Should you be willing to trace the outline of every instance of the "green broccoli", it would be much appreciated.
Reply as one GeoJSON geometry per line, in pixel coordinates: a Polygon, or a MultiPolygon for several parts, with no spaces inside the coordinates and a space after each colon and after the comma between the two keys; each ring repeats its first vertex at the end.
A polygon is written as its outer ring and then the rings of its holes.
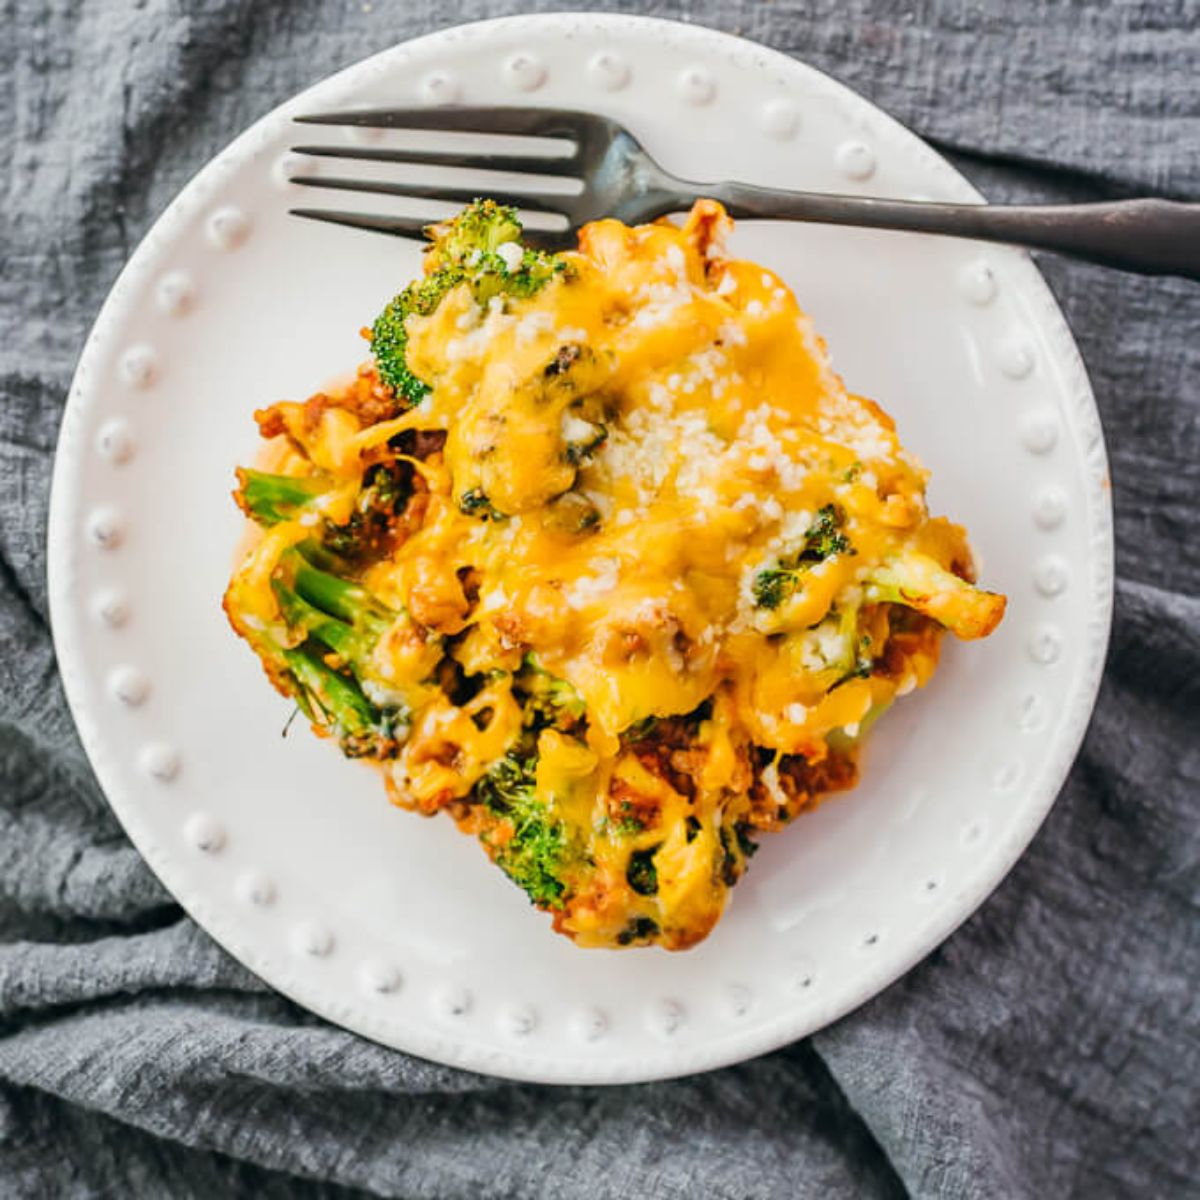
{"type": "Polygon", "coordinates": [[[370,341],[380,379],[392,388],[402,408],[406,408],[419,402],[430,390],[428,385],[409,371],[406,359],[407,340],[406,322],[410,316],[429,316],[448,292],[467,277],[460,268],[444,268],[423,279],[411,283],[390,302],[373,324],[370,341]]]}
{"type": "Polygon", "coordinates": [[[524,693],[526,720],[534,728],[539,729],[552,726],[565,730],[573,729],[586,715],[586,705],[575,689],[569,682],[542,669],[532,655],[527,655],[514,681],[519,693],[524,693]]]}
{"type": "Polygon", "coordinates": [[[774,567],[765,568],[757,573],[752,584],[752,592],[757,606],[768,610],[777,608],[792,595],[800,584],[803,573],[813,565],[838,554],[855,553],[847,537],[840,531],[845,519],[842,510],[833,504],[827,504],[818,511],[816,518],[805,533],[802,547],[796,554],[780,559],[774,567]]]}
{"type": "Polygon", "coordinates": [[[631,920],[617,935],[617,943],[621,946],[627,946],[637,944],[647,944],[661,932],[658,924],[652,919],[642,915],[631,920]]]}
{"type": "Polygon", "coordinates": [[[842,649],[839,661],[830,663],[831,667],[837,667],[842,673],[836,683],[832,685],[831,690],[853,679],[870,677],[873,669],[872,641],[869,635],[859,634],[859,620],[861,609],[861,600],[845,600],[838,603],[821,625],[831,622],[836,625],[840,645],[842,649]]]}
{"type": "Polygon", "coordinates": [[[797,572],[780,565],[770,568],[765,568],[757,573],[753,581],[752,588],[755,604],[760,608],[777,609],[795,589],[797,582],[797,572]]]}
{"type": "Polygon", "coordinates": [[[395,755],[408,729],[407,716],[401,710],[376,706],[365,695],[356,681],[332,669],[322,661],[319,651],[310,645],[299,648],[280,651],[281,674],[298,706],[308,719],[334,736],[346,757],[390,758],[395,755]]]}
{"type": "Polygon", "coordinates": [[[467,489],[459,498],[458,505],[460,510],[465,514],[474,516],[484,521],[504,521],[508,519],[508,515],[496,509],[484,491],[480,488],[467,489]]]}
{"type": "Polygon", "coordinates": [[[626,872],[626,879],[633,891],[640,895],[647,896],[656,894],[658,890],[658,878],[654,857],[660,847],[654,847],[633,852],[630,857],[626,872]]]}
{"type": "Polygon", "coordinates": [[[362,486],[356,498],[354,511],[346,523],[339,525],[326,522],[323,540],[327,548],[348,561],[359,563],[367,559],[378,559],[388,549],[393,520],[404,509],[412,495],[412,469],[406,462],[375,463],[364,472],[362,486]]]}
{"type": "Polygon", "coordinates": [[[267,473],[251,469],[239,468],[237,472],[238,487],[234,492],[234,498],[246,516],[265,527],[295,518],[314,499],[330,489],[332,481],[322,476],[300,477],[267,473]]]}
{"type": "MultiPolygon", "coordinates": [[[[386,548],[393,518],[402,511],[412,494],[412,470],[404,462],[376,463],[366,469],[350,520],[340,525],[324,521],[323,543],[342,558],[356,563],[368,558],[379,558],[386,548]]],[[[238,468],[238,486],[233,496],[246,515],[264,528],[302,516],[310,504],[333,487],[333,482],[325,475],[291,476],[238,468]]]]}
{"type": "Polygon", "coordinates": [[[433,270],[454,266],[476,268],[482,256],[495,255],[501,245],[520,241],[523,229],[515,209],[501,205],[490,199],[477,199],[454,218],[429,226],[425,232],[432,238],[428,250],[433,270]]]}
{"type": "Polygon", "coordinates": [[[947,627],[960,638],[968,640],[986,636],[992,632],[1004,614],[1007,601],[1003,595],[982,590],[944,568],[929,556],[915,551],[906,551],[888,558],[870,572],[866,579],[868,600],[907,606],[947,627]]]}
{"type": "Polygon", "coordinates": [[[550,279],[565,269],[565,261],[556,256],[523,248],[518,259],[500,252],[502,246],[519,243],[522,229],[515,210],[490,200],[478,199],[452,220],[428,227],[431,244],[427,251],[426,278],[411,283],[391,301],[372,326],[371,345],[380,378],[392,388],[404,408],[419,402],[430,389],[428,383],[411,373],[406,358],[407,339],[406,322],[410,316],[429,316],[449,291],[463,283],[470,283],[476,303],[486,306],[493,297],[508,296],[519,299],[534,295],[550,279]]]}
{"type": "Polygon", "coordinates": [[[719,838],[722,851],[721,868],[721,880],[728,887],[735,886],[747,869],[749,861],[758,850],[758,844],[752,839],[747,823],[739,821],[732,826],[721,824],[719,831],[719,838]]]}
{"type": "Polygon", "coordinates": [[[636,836],[645,830],[645,825],[641,819],[632,815],[624,815],[611,823],[617,833],[623,836],[636,836]]]}
{"type": "Polygon", "coordinates": [[[844,514],[841,509],[832,504],[827,504],[820,509],[814,522],[806,532],[804,546],[797,558],[800,562],[818,562],[839,553],[852,552],[849,541],[840,530],[844,520],[844,514]]]}
{"type": "Polygon", "coordinates": [[[379,638],[405,615],[386,607],[366,589],[334,572],[346,565],[311,540],[291,548],[282,555],[271,582],[282,617],[299,646],[282,651],[283,677],[289,682],[304,713],[317,724],[329,727],[348,756],[393,756],[408,726],[409,714],[402,704],[377,704],[368,697],[362,684],[372,681],[371,659],[379,638]]]}
{"type": "Polygon", "coordinates": [[[290,548],[282,554],[271,583],[282,614],[291,628],[316,638],[345,660],[358,664],[364,661],[382,633],[401,616],[387,608],[363,587],[334,573],[338,565],[336,557],[311,540],[290,548]]]}
{"type": "Polygon", "coordinates": [[[562,909],[566,890],[562,872],[570,858],[566,827],[536,797],[536,755],[516,751],[497,761],[476,785],[474,795],[497,820],[483,831],[480,838],[499,867],[542,909],[562,909]],[[511,825],[511,838],[496,838],[497,825],[511,825]]]}

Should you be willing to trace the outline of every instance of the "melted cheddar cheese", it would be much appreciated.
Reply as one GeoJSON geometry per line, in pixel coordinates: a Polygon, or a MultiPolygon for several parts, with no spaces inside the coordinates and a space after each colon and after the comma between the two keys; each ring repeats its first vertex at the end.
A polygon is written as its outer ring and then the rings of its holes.
{"type": "MultiPolygon", "coordinates": [[[[407,318],[407,366],[430,390],[414,407],[400,407],[369,365],[347,389],[259,414],[280,474],[321,484],[312,502],[272,523],[236,572],[225,607],[283,689],[297,695],[305,676],[278,656],[319,638],[323,665],[359,689],[374,711],[396,711],[395,734],[372,746],[396,804],[427,813],[447,809],[581,946],[692,945],[712,929],[760,831],[777,829],[826,792],[854,784],[856,746],[869,723],[897,697],[929,680],[943,624],[970,638],[988,633],[1003,613],[1003,598],[968,587],[972,560],[961,528],[926,512],[924,470],[899,444],[893,423],[875,403],[848,393],[788,287],[769,269],[723,255],[728,220],[717,204],[700,201],[684,224],[630,228],[612,219],[586,226],[561,272],[532,296],[479,303],[467,282],[451,289],[429,315],[407,318]],[[407,487],[404,506],[384,516],[381,548],[343,569],[377,606],[368,653],[280,598],[296,548],[322,530],[348,529],[372,471],[407,487]]],[[[305,711],[325,730],[328,713],[310,697],[305,711]]]]}

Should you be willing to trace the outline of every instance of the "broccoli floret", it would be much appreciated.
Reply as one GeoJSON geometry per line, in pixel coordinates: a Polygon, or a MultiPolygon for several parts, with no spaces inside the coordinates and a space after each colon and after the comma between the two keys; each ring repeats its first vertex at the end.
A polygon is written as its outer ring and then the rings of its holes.
{"type": "Polygon", "coordinates": [[[493,765],[475,787],[475,796],[497,820],[480,837],[493,859],[509,878],[526,892],[534,904],[544,909],[562,909],[566,890],[562,872],[569,859],[567,833],[564,826],[536,797],[536,756],[511,752],[493,765]],[[498,836],[501,828],[508,834],[508,826],[512,836],[498,836]]]}
{"type": "Polygon", "coordinates": [[[477,266],[479,256],[494,254],[502,244],[520,241],[523,228],[513,208],[503,206],[491,199],[477,199],[453,219],[430,227],[427,231],[433,239],[429,252],[432,267],[436,270],[448,266],[477,266]]]}
{"type": "Polygon", "coordinates": [[[763,569],[756,574],[752,586],[752,592],[757,606],[768,610],[778,608],[800,585],[803,573],[813,565],[836,555],[855,552],[841,528],[845,518],[842,510],[833,504],[827,504],[819,510],[815,519],[806,532],[801,549],[795,554],[779,560],[775,566],[763,569]]]}
{"type": "Polygon", "coordinates": [[[654,857],[660,847],[656,846],[652,848],[636,851],[631,855],[626,871],[626,879],[633,891],[644,896],[655,895],[658,890],[658,877],[654,857]]]}
{"type": "Polygon", "coordinates": [[[354,511],[348,521],[340,526],[326,522],[323,541],[326,547],[343,558],[356,563],[380,557],[388,548],[393,520],[404,508],[412,494],[412,469],[405,463],[375,463],[364,472],[363,484],[356,498],[354,511]]]}
{"type": "Polygon", "coordinates": [[[557,273],[565,270],[565,262],[556,256],[520,246],[523,227],[514,208],[501,205],[490,199],[477,199],[455,218],[432,228],[433,243],[429,251],[429,266],[436,270],[454,268],[462,270],[470,280],[477,303],[485,306],[493,296],[505,295],[520,299],[532,296],[557,273]]]}
{"type": "Polygon", "coordinates": [[[432,239],[425,266],[426,278],[412,283],[391,301],[372,326],[371,345],[380,378],[391,387],[405,407],[420,402],[430,386],[411,372],[406,359],[407,337],[406,322],[410,316],[429,316],[449,291],[465,282],[471,285],[475,301],[484,306],[495,296],[532,297],[550,279],[567,268],[559,257],[518,246],[522,228],[514,209],[481,198],[450,221],[428,227],[426,232],[432,239]],[[501,249],[509,244],[517,247],[519,254],[501,249]]]}
{"type": "Polygon", "coordinates": [[[323,476],[301,477],[267,473],[250,469],[238,468],[237,473],[238,486],[233,495],[245,515],[265,527],[295,518],[314,499],[330,488],[330,481],[323,476]]]}
{"type": "Polygon", "coordinates": [[[840,530],[844,520],[844,513],[833,504],[827,504],[820,509],[814,522],[806,532],[804,546],[796,560],[800,562],[819,562],[836,554],[850,552],[850,542],[840,530]]]}
{"type": "Polygon", "coordinates": [[[728,887],[734,886],[746,871],[749,860],[758,850],[758,844],[751,839],[746,823],[738,822],[731,827],[722,823],[719,834],[722,851],[721,880],[728,887]]]}
{"type": "Polygon", "coordinates": [[[523,248],[521,259],[510,269],[501,254],[484,255],[471,271],[473,292],[477,303],[484,306],[495,296],[505,296],[520,300],[532,297],[553,278],[567,273],[566,261],[550,253],[523,248]]]}
{"type": "Polygon", "coordinates": [[[617,936],[617,943],[622,946],[646,943],[659,934],[660,929],[657,923],[651,918],[640,916],[631,920],[617,936]]]}
{"type": "Polygon", "coordinates": [[[373,324],[370,341],[380,379],[391,387],[405,408],[419,402],[430,390],[428,385],[409,370],[406,359],[407,335],[405,324],[410,316],[428,316],[434,311],[444,296],[467,277],[459,268],[446,268],[410,284],[390,302],[373,324]]]}
{"type": "Polygon", "coordinates": [[[569,682],[542,669],[531,655],[527,655],[515,681],[517,689],[525,695],[526,722],[538,729],[551,726],[566,730],[575,727],[586,715],[586,705],[575,689],[569,682]]]}
{"type": "Polygon", "coordinates": [[[939,622],[961,638],[969,640],[986,636],[994,630],[1004,614],[1007,599],[1002,595],[982,590],[944,568],[928,555],[913,551],[907,551],[890,557],[871,571],[866,580],[868,599],[907,606],[939,622]]]}
{"type": "Polygon", "coordinates": [[[796,571],[780,566],[759,570],[753,581],[752,590],[756,605],[761,608],[774,609],[780,606],[786,597],[790,595],[796,586],[796,571]]]}
{"type": "Polygon", "coordinates": [[[458,500],[459,509],[465,514],[474,516],[483,521],[503,521],[508,519],[508,515],[496,509],[484,491],[480,488],[472,488],[463,493],[458,500]]]}

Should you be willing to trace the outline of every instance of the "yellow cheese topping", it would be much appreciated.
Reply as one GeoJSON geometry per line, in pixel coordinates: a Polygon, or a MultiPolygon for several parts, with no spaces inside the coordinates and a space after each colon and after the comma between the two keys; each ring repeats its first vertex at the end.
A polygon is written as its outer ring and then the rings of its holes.
{"type": "MultiPolygon", "coordinates": [[[[368,699],[406,712],[404,732],[381,760],[395,802],[429,813],[446,807],[502,863],[536,843],[529,822],[493,796],[496,764],[516,770],[539,818],[550,820],[560,874],[532,895],[580,945],[692,945],[713,927],[759,831],[776,828],[827,791],[853,784],[855,743],[878,712],[932,675],[942,625],[968,638],[987,634],[1003,614],[1003,598],[968,586],[972,562],[962,529],[926,512],[924,469],[899,445],[892,420],[872,401],[848,394],[790,289],[768,268],[723,256],[728,220],[717,204],[700,201],[684,224],[630,228],[612,219],[587,226],[561,272],[532,296],[478,302],[469,282],[451,289],[430,314],[407,319],[407,366],[430,390],[414,408],[377,416],[363,400],[389,396],[369,366],[345,393],[272,409],[262,428],[288,445],[282,472],[329,483],[305,512],[272,525],[239,569],[226,602],[236,627],[256,645],[299,645],[295,617],[281,610],[275,585],[289,552],[317,526],[347,522],[373,463],[405,464],[415,493],[385,552],[362,565],[356,581],[397,620],[356,675],[368,699]],[[569,713],[547,720],[529,672],[572,697],[569,713]],[[411,451],[418,432],[432,449],[411,451]]],[[[296,684],[287,667],[267,665],[281,687],[296,684]]],[[[340,651],[325,658],[336,672],[349,660],[340,651]]]]}

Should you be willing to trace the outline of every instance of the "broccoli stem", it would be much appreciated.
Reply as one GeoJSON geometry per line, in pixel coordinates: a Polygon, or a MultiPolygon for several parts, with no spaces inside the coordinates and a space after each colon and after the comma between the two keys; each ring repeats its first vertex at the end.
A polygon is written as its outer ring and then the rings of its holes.
{"type": "Polygon", "coordinates": [[[381,635],[404,614],[389,609],[363,587],[322,568],[336,565],[336,559],[313,542],[304,542],[284,552],[271,584],[281,613],[290,633],[301,645],[278,650],[286,681],[309,719],[333,732],[347,756],[389,757],[395,754],[410,714],[403,705],[375,704],[362,689],[373,678],[372,657],[381,635]],[[337,659],[324,659],[322,649],[333,652],[337,659]]]}
{"type": "Polygon", "coordinates": [[[313,606],[279,580],[273,580],[273,589],[282,614],[290,628],[304,631],[309,636],[317,640],[349,662],[356,662],[363,657],[364,648],[363,639],[352,627],[313,606]]]}
{"type": "MultiPolygon", "coordinates": [[[[336,737],[346,756],[394,757],[407,730],[409,712],[402,703],[375,702],[364,688],[377,680],[372,659],[379,640],[404,614],[388,607],[361,585],[343,576],[349,565],[311,539],[289,547],[279,556],[270,581],[281,621],[238,627],[259,655],[275,685],[295,699],[299,707],[314,724],[336,737]]],[[[242,485],[261,513],[277,515],[300,495],[316,494],[317,481],[246,472],[242,485]]]]}
{"type": "Polygon", "coordinates": [[[524,692],[527,723],[537,727],[549,725],[562,729],[572,729],[586,714],[586,705],[570,683],[544,670],[531,654],[526,656],[514,682],[519,692],[524,692]]]}
{"type": "Polygon", "coordinates": [[[397,617],[365,589],[311,564],[310,557],[332,566],[332,558],[310,542],[286,550],[271,583],[282,615],[293,635],[303,640],[297,648],[280,648],[279,656],[299,705],[312,722],[330,729],[347,756],[394,756],[409,715],[403,708],[377,706],[364,693],[361,684],[369,675],[370,658],[380,635],[397,617]],[[321,646],[329,649],[342,661],[331,664],[322,657],[321,646]]]}
{"type": "Polygon", "coordinates": [[[238,486],[235,497],[247,516],[264,526],[270,526],[296,517],[301,509],[329,488],[329,481],[318,477],[297,477],[263,472],[239,467],[237,472],[238,486]]]}
{"type": "Polygon", "coordinates": [[[337,737],[344,752],[349,756],[375,755],[384,756],[394,752],[396,719],[372,705],[356,683],[332,670],[309,651],[301,648],[282,651],[281,658],[296,685],[295,699],[309,719],[330,729],[337,737]]]}
{"type": "Polygon", "coordinates": [[[530,297],[566,267],[559,257],[525,249],[513,267],[496,251],[504,244],[517,242],[523,230],[515,210],[481,198],[465,208],[457,217],[426,229],[432,240],[426,259],[426,277],[409,285],[388,304],[372,325],[371,346],[380,379],[393,390],[397,404],[404,409],[419,402],[430,390],[429,383],[413,374],[406,360],[409,316],[429,317],[448,293],[464,282],[471,287],[475,303],[484,307],[495,296],[522,298],[530,297]]]}
{"type": "Polygon", "coordinates": [[[395,461],[375,463],[365,469],[352,514],[343,524],[335,524],[325,521],[321,542],[345,562],[358,563],[377,560],[387,555],[390,550],[394,519],[404,508],[413,494],[413,471],[410,464],[395,461]]]}
{"type": "Polygon", "coordinates": [[[873,569],[867,578],[869,599],[903,605],[934,619],[951,630],[956,636],[968,640],[986,636],[996,627],[1005,612],[1006,601],[1004,596],[982,590],[944,568],[927,555],[912,550],[890,557],[873,569]]]}
{"type": "Polygon", "coordinates": [[[295,557],[292,579],[294,589],[300,597],[324,612],[348,622],[386,619],[386,611],[365,588],[311,565],[300,551],[295,557]]]}
{"type": "Polygon", "coordinates": [[[335,565],[336,560],[312,541],[290,548],[282,557],[272,584],[282,614],[289,627],[307,637],[313,637],[342,657],[361,679],[367,674],[370,656],[379,638],[401,615],[385,606],[365,588],[323,568],[335,565]]]}
{"type": "Polygon", "coordinates": [[[536,755],[523,755],[514,751],[497,761],[476,786],[475,798],[493,818],[481,833],[481,838],[491,857],[510,879],[527,893],[533,903],[544,909],[562,908],[567,887],[562,874],[569,860],[567,831],[564,825],[539,799],[536,793],[536,755]],[[508,836],[496,836],[501,825],[508,825],[508,836]]]}
{"type": "Polygon", "coordinates": [[[760,608],[770,610],[778,608],[802,585],[803,573],[815,564],[839,554],[854,554],[855,550],[841,530],[845,517],[841,509],[831,503],[821,508],[804,536],[803,544],[795,554],[777,561],[774,566],[761,570],[753,579],[752,590],[756,605],[760,608]]]}

